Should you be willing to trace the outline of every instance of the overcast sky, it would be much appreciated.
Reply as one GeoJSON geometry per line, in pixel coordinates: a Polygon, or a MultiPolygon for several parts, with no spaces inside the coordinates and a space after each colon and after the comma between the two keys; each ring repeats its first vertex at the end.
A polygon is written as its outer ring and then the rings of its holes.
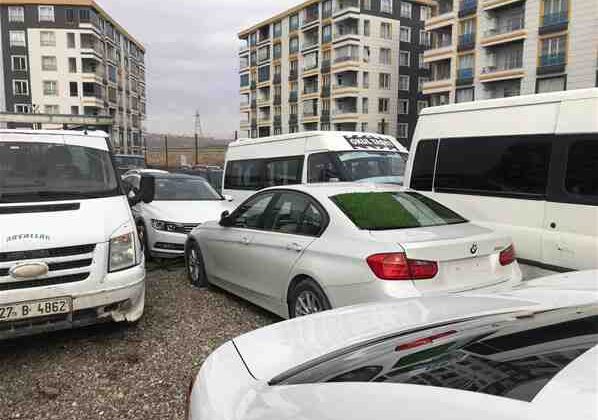
{"type": "Polygon", "coordinates": [[[239,30],[252,25],[297,4],[300,0],[141,0],[98,0],[99,4],[137,39],[145,45],[147,51],[146,62],[148,109],[147,128],[149,132],[170,133],[193,133],[195,109],[200,110],[204,135],[232,137],[234,130],[238,129],[239,115],[238,43],[236,35],[239,30]]]}

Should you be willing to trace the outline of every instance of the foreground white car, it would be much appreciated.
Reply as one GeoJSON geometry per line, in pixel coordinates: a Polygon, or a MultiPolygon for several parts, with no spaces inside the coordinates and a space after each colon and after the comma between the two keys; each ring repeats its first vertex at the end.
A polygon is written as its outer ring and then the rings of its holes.
{"type": "Polygon", "coordinates": [[[390,185],[351,183],[328,183],[269,188],[256,194],[219,222],[207,222],[190,235],[186,250],[188,273],[192,282],[201,285],[213,283],[284,317],[293,317],[354,304],[390,299],[460,292],[476,289],[509,288],[521,282],[521,275],[509,237],[470,223],[455,213],[423,195],[390,185]]]}
{"type": "Polygon", "coordinates": [[[520,288],[498,294],[424,297],[350,307],[283,322],[246,334],[224,344],[206,360],[191,389],[188,417],[193,420],[389,419],[416,420],[422,419],[453,420],[461,419],[524,420],[597,419],[598,412],[598,271],[553,276],[532,281],[520,288]]]}
{"type": "Polygon", "coordinates": [[[128,189],[134,217],[146,257],[174,258],[183,256],[185,242],[189,233],[197,226],[207,221],[218,219],[221,213],[232,209],[232,204],[220,194],[203,178],[194,176],[151,170],[144,170],[126,175],[123,180],[128,189]]]}

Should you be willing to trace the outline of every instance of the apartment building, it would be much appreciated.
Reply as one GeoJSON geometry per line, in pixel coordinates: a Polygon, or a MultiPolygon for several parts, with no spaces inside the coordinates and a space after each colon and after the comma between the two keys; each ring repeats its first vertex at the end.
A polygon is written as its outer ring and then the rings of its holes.
{"type": "Polygon", "coordinates": [[[426,21],[425,26],[430,35],[432,47],[424,53],[424,60],[431,67],[431,80],[422,86],[432,106],[445,104],[562,90],[586,88],[598,86],[598,0],[438,0],[433,8],[431,17],[426,21]]]}
{"type": "Polygon", "coordinates": [[[428,65],[423,60],[429,39],[424,30],[424,22],[431,13],[431,0],[310,0],[241,32],[240,60],[241,135],[254,138],[301,131],[324,130],[377,132],[396,136],[407,146],[410,142],[420,109],[428,105],[427,99],[421,92],[422,84],[429,79],[428,65]]]}
{"type": "Polygon", "coordinates": [[[18,1],[0,0],[0,30],[2,58],[0,65],[0,108],[1,112],[64,115],[111,116],[114,123],[111,136],[116,152],[141,154],[143,145],[143,123],[146,114],[145,51],[144,47],[92,0],[24,0],[18,1]]]}

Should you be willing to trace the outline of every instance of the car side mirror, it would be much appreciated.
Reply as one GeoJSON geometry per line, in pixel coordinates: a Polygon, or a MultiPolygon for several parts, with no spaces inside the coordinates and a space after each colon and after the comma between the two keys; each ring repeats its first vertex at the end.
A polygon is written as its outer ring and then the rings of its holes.
{"type": "Polygon", "coordinates": [[[146,203],[150,203],[154,200],[155,190],[155,179],[151,176],[143,176],[141,179],[139,195],[139,200],[146,203]]]}
{"type": "Polygon", "coordinates": [[[234,197],[233,197],[229,195],[225,195],[223,196],[226,201],[230,202],[234,201],[234,197]]]}
{"type": "Polygon", "coordinates": [[[228,227],[232,226],[232,220],[230,219],[230,215],[229,211],[223,211],[220,219],[219,224],[224,227],[228,227]]]}
{"type": "Polygon", "coordinates": [[[135,206],[137,204],[141,201],[139,193],[137,192],[133,189],[131,189],[127,194],[127,199],[130,206],[131,207],[135,206]]]}

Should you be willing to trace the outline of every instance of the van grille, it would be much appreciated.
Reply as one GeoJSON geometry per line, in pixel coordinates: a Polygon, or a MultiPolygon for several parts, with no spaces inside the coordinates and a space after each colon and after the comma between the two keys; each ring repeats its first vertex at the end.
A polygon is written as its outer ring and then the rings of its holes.
{"type": "Polygon", "coordinates": [[[66,247],[46,249],[27,251],[20,251],[4,253],[0,253],[0,263],[18,261],[37,259],[52,258],[65,257],[83,254],[87,254],[92,253],[95,249],[95,244],[85,245],[66,247]]]}
{"type": "MultiPolygon", "coordinates": [[[[86,267],[91,266],[93,259],[83,259],[85,260],[68,261],[48,264],[49,270],[51,273],[52,271],[65,270],[86,267]]],[[[9,268],[2,268],[0,271],[0,277],[7,276],[9,275],[9,268]]]]}
{"type": "Polygon", "coordinates": [[[85,280],[89,277],[90,273],[81,273],[54,277],[41,279],[6,283],[0,283],[0,291],[13,290],[51,286],[62,284],[78,282],[85,280]]]}

